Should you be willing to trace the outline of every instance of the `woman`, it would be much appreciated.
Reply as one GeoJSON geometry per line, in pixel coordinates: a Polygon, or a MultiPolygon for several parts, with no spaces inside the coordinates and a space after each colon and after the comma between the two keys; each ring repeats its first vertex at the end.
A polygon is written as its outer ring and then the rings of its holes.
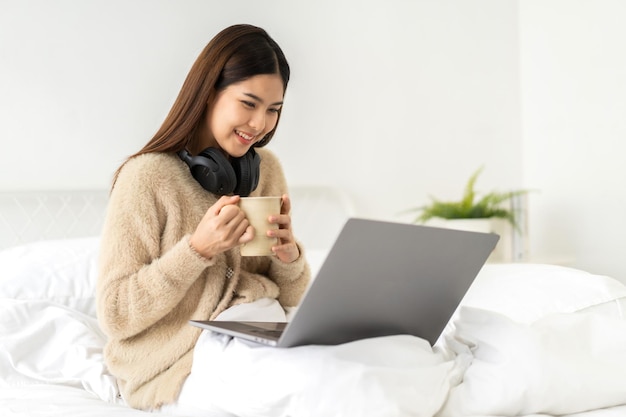
{"type": "Polygon", "coordinates": [[[280,48],[262,29],[247,25],[236,25],[223,30],[206,46],[192,67],[174,104],[159,131],[140,151],[130,157],[115,173],[106,220],[102,236],[97,300],[99,320],[108,337],[105,358],[110,371],[116,376],[125,401],[134,408],[155,410],[166,404],[175,403],[191,368],[194,348],[201,331],[187,323],[191,319],[213,319],[231,306],[270,299],[270,306],[296,306],[310,280],[310,272],[301,248],[292,234],[286,183],[280,164],[273,154],[261,148],[271,141],[279,121],[285,90],[289,80],[289,66],[280,48]],[[237,206],[240,195],[282,195],[282,211],[269,219],[280,227],[274,232],[279,241],[270,257],[240,257],[238,246],[251,240],[255,232],[237,206]]]}

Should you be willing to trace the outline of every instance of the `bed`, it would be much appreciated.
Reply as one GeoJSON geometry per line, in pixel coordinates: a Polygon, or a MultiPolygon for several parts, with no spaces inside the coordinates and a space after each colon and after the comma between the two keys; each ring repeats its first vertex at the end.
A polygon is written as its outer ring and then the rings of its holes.
{"type": "MultiPolygon", "coordinates": [[[[523,416],[564,415],[572,417],[626,416],[626,287],[616,279],[561,266],[533,264],[486,264],[434,348],[415,336],[390,336],[329,348],[303,347],[291,350],[288,357],[266,363],[274,372],[248,375],[243,381],[222,381],[224,393],[221,404],[231,415],[248,416],[523,416]],[[291,366],[299,367],[308,376],[300,381],[284,380],[291,366]],[[237,400],[228,399],[229,383],[237,384],[237,400]],[[274,386],[273,392],[258,395],[259,386],[274,386]]],[[[107,190],[0,192],[0,416],[59,417],[139,416],[148,414],[128,407],[120,397],[114,377],[108,373],[101,356],[105,337],[97,325],[94,294],[99,235],[107,202],[107,190]]],[[[292,185],[294,231],[305,246],[313,270],[317,270],[346,218],[358,215],[345,193],[332,187],[292,185]],[[325,228],[316,227],[319,218],[324,218],[325,228]]],[[[253,363],[263,351],[231,341],[231,351],[253,363]]]]}

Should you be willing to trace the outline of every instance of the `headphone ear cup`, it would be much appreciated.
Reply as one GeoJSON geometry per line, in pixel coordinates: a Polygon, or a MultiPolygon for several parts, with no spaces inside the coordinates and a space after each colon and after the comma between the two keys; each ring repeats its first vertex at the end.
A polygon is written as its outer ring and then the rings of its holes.
{"type": "Polygon", "coordinates": [[[191,157],[187,151],[178,152],[181,159],[187,164],[194,179],[206,190],[212,193],[220,195],[227,195],[233,193],[237,185],[237,178],[235,172],[228,159],[218,150],[214,148],[207,148],[198,155],[191,157]]]}
{"type": "Polygon", "coordinates": [[[248,196],[253,191],[257,188],[259,182],[260,172],[260,163],[261,159],[254,149],[250,148],[248,152],[240,158],[236,158],[232,160],[232,165],[236,178],[236,186],[234,189],[234,193],[244,197],[248,196]]]}

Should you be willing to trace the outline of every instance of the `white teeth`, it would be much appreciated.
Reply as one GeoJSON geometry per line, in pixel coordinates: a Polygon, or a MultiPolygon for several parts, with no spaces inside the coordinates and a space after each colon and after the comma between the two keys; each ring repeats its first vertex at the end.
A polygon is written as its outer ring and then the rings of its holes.
{"type": "Polygon", "coordinates": [[[250,136],[242,132],[238,131],[236,131],[237,134],[247,140],[250,141],[254,139],[254,136],[250,136]]]}

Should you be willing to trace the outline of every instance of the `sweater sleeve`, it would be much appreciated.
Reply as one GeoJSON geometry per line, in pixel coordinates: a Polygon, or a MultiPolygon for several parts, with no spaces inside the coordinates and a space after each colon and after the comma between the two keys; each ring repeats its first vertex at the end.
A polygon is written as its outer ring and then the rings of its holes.
{"type": "Polygon", "coordinates": [[[198,255],[189,244],[189,235],[185,235],[173,246],[162,252],[161,236],[168,215],[159,199],[156,189],[136,165],[129,162],[121,172],[110,197],[101,242],[97,291],[97,310],[101,326],[110,336],[121,339],[133,336],[145,330],[171,312],[206,268],[218,261],[217,257],[210,261],[198,255]]]}
{"type": "Polygon", "coordinates": [[[275,257],[272,257],[269,274],[279,287],[280,291],[278,299],[281,305],[285,307],[297,306],[309,284],[311,276],[310,267],[306,259],[303,247],[299,244],[300,257],[295,261],[288,264],[284,263],[275,257]]]}

